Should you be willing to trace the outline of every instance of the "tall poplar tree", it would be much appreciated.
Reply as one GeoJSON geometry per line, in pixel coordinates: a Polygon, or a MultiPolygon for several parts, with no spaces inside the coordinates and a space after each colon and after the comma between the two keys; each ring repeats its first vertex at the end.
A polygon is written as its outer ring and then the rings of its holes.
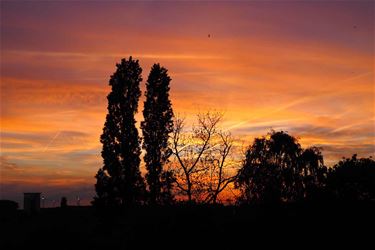
{"type": "Polygon", "coordinates": [[[167,203],[171,198],[170,188],[164,188],[166,187],[170,187],[170,183],[166,183],[171,178],[163,178],[169,174],[163,171],[163,166],[169,156],[168,143],[169,133],[171,133],[173,129],[173,113],[169,96],[170,87],[169,86],[171,79],[168,74],[166,69],[158,64],[154,64],[151,69],[146,85],[146,90],[145,94],[146,98],[143,112],[144,120],[141,124],[143,135],[143,148],[146,152],[144,158],[147,171],[146,178],[149,189],[149,200],[151,204],[160,204],[167,203]]]}
{"type": "Polygon", "coordinates": [[[108,111],[106,120],[100,140],[103,145],[102,154],[104,166],[98,171],[96,188],[97,192],[96,200],[104,202],[105,204],[130,206],[140,202],[144,199],[145,189],[144,181],[140,172],[140,140],[136,126],[136,121],[134,117],[138,110],[138,103],[141,93],[140,89],[141,75],[142,70],[137,60],[133,60],[130,56],[128,60],[124,59],[117,65],[117,70],[111,77],[109,83],[111,87],[111,91],[107,97],[108,101],[108,111]]]}

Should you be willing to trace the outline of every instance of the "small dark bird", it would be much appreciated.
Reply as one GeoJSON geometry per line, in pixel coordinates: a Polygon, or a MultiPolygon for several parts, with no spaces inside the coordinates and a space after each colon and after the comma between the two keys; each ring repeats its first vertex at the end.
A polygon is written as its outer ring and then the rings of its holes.
{"type": "Polygon", "coordinates": [[[353,28],[356,29],[357,27],[358,26],[354,25],[353,28]]]}
{"type": "Polygon", "coordinates": [[[210,36],[212,35],[208,34],[208,38],[212,37],[210,36]]]}

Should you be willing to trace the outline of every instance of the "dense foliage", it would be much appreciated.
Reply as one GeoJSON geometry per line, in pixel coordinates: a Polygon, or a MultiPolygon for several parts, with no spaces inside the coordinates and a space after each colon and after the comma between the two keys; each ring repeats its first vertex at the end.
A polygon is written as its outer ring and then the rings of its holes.
{"type": "Polygon", "coordinates": [[[298,201],[307,198],[315,188],[320,186],[326,170],[323,163],[323,158],[319,149],[315,147],[303,149],[297,139],[282,131],[277,132],[272,131],[266,136],[255,139],[252,145],[247,149],[245,159],[242,167],[239,171],[236,185],[241,191],[240,201],[247,203],[268,203],[298,201]]]}
{"type": "Polygon", "coordinates": [[[358,159],[356,154],[350,158],[344,159],[340,161],[329,171],[327,181],[327,189],[333,193],[333,196],[341,200],[348,200],[352,201],[365,200],[375,200],[375,161],[371,158],[362,158],[358,159]]]}
{"type": "Polygon", "coordinates": [[[146,179],[148,185],[149,195],[149,200],[151,204],[169,204],[174,200],[171,192],[171,174],[164,171],[163,166],[168,159],[169,153],[170,155],[168,144],[169,135],[172,131],[173,127],[173,113],[170,99],[169,98],[170,83],[171,79],[168,75],[167,71],[168,70],[158,64],[154,64],[150,72],[146,85],[145,99],[143,114],[144,120],[141,124],[143,139],[143,149],[145,149],[145,154],[144,158],[145,166],[147,170],[146,179]]]}
{"type": "Polygon", "coordinates": [[[138,60],[133,60],[131,56],[128,60],[124,59],[118,64],[116,72],[111,76],[109,84],[111,87],[111,91],[107,97],[108,101],[108,111],[106,120],[100,140],[103,145],[102,154],[104,165],[98,172],[96,176],[97,180],[96,188],[97,194],[94,202],[104,205],[123,205],[127,206],[142,202],[144,197],[145,189],[144,181],[140,172],[140,157],[141,151],[140,144],[140,140],[136,126],[136,122],[134,117],[137,112],[139,98],[141,94],[140,87],[142,69],[139,65],[138,60]]]}

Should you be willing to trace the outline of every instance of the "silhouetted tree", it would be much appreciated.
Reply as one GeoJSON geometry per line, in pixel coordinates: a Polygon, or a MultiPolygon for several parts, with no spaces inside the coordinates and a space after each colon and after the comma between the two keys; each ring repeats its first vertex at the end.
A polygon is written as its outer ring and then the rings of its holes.
{"type": "Polygon", "coordinates": [[[285,201],[296,201],[304,199],[312,188],[319,185],[321,176],[321,169],[324,168],[322,156],[318,148],[314,147],[303,150],[297,140],[297,139],[282,131],[278,132],[272,131],[262,138],[256,138],[253,143],[246,152],[245,158],[242,169],[239,171],[236,186],[240,188],[241,192],[241,202],[264,203],[271,203],[285,201]]]}
{"type": "Polygon", "coordinates": [[[164,170],[161,175],[161,198],[160,203],[163,204],[171,204],[175,202],[175,198],[173,193],[174,183],[176,182],[176,178],[174,176],[172,171],[164,170]]]}
{"type": "Polygon", "coordinates": [[[371,158],[362,158],[358,159],[356,154],[350,158],[344,159],[335,164],[333,168],[329,171],[327,180],[327,184],[328,188],[338,199],[351,201],[362,200],[375,200],[375,161],[371,158]]]}
{"type": "Polygon", "coordinates": [[[197,115],[197,123],[193,128],[191,132],[184,131],[184,120],[177,118],[174,124],[174,129],[172,135],[172,153],[175,159],[171,163],[171,169],[174,173],[176,186],[180,193],[185,196],[187,201],[191,201],[211,203],[216,203],[219,194],[234,180],[235,170],[233,176],[228,169],[230,166],[227,161],[232,147],[232,139],[229,133],[223,132],[217,127],[223,115],[218,112],[208,112],[206,113],[201,113],[197,115]]]}
{"type": "Polygon", "coordinates": [[[198,125],[194,128],[192,134],[184,134],[184,120],[179,118],[175,119],[172,137],[172,152],[176,160],[175,168],[173,168],[174,175],[176,176],[176,184],[181,193],[186,195],[189,202],[197,199],[202,194],[203,188],[201,187],[202,183],[201,177],[203,172],[207,170],[206,167],[201,164],[201,160],[206,152],[211,148],[210,142],[211,138],[216,132],[216,127],[222,116],[221,114],[215,113],[216,114],[207,113],[206,115],[198,114],[198,125]]]}
{"type": "Polygon", "coordinates": [[[147,171],[146,178],[149,190],[149,200],[151,204],[171,203],[167,200],[173,198],[171,191],[167,188],[172,188],[169,183],[162,183],[163,180],[168,182],[170,174],[166,173],[162,179],[163,171],[163,164],[167,161],[170,154],[170,150],[168,147],[169,134],[173,131],[173,113],[169,96],[169,85],[171,78],[169,77],[166,69],[158,64],[154,64],[150,72],[146,85],[146,90],[145,94],[146,98],[143,112],[144,120],[141,124],[143,135],[143,147],[146,152],[144,158],[145,164],[147,171]]]}
{"type": "Polygon", "coordinates": [[[107,207],[115,204],[116,202],[116,196],[113,191],[115,189],[110,185],[112,184],[111,179],[107,172],[100,168],[97,173],[95,177],[97,181],[95,185],[96,197],[94,197],[94,201],[92,202],[95,206],[100,207],[107,207]]]}
{"type": "Polygon", "coordinates": [[[203,163],[207,168],[207,179],[205,182],[205,186],[206,196],[203,202],[216,204],[218,199],[219,194],[223,191],[232,183],[236,180],[236,175],[233,169],[238,165],[231,155],[234,144],[234,140],[232,136],[229,132],[218,131],[216,135],[215,142],[216,143],[208,152],[203,161],[203,163]]]}
{"type": "Polygon", "coordinates": [[[324,199],[325,194],[326,190],[325,189],[328,169],[324,164],[323,156],[320,150],[320,148],[316,147],[310,147],[302,151],[300,158],[300,173],[302,176],[305,198],[309,200],[317,200],[324,199]]]}
{"type": "Polygon", "coordinates": [[[138,60],[133,60],[131,56],[128,60],[122,58],[121,63],[117,64],[117,70],[111,77],[109,83],[111,87],[111,91],[107,97],[108,101],[108,112],[102,134],[100,140],[103,145],[102,154],[104,164],[103,168],[98,171],[97,178],[97,195],[96,200],[105,199],[115,205],[121,204],[127,206],[140,202],[144,199],[145,185],[139,169],[140,163],[140,140],[136,126],[136,122],[134,117],[138,109],[138,101],[141,94],[140,87],[142,69],[139,65],[138,60]]]}
{"type": "Polygon", "coordinates": [[[66,208],[67,206],[67,198],[66,197],[62,197],[61,199],[60,206],[62,208],[66,208]]]}

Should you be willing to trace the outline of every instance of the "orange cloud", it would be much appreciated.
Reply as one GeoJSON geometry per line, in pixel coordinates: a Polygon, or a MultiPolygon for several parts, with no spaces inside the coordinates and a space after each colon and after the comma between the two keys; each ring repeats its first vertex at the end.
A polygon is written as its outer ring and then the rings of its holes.
{"type": "MultiPolygon", "coordinates": [[[[167,67],[172,78],[171,93],[174,112],[187,116],[189,123],[196,113],[210,108],[226,112],[223,126],[250,144],[254,137],[264,135],[270,128],[286,130],[300,138],[304,146],[318,145],[323,147],[327,163],[331,165],[340,158],[355,153],[365,156],[374,155],[375,130],[374,126],[375,108],[373,32],[373,5],[369,3],[248,3],[244,2],[196,3],[75,3],[74,7],[66,3],[45,4],[8,2],[2,4],[1,41],[1,156],[7,159],[6,167],[31,166],[29,170],[2,172],[1,182],[32,185],[50,180],[50,184],[61,187],[76,183],[93,183],[95,172],[101,165],[99,137],[103,126],[106,112],[106,96],[109,91],[108,81],[119,59],[131,55],[140,60],[145,81],[152,63],[158,62],[167,67]]],[[[138,110],[143,109],[143,96],[138,110]]],[[[136,118],[142,120],[141,111],[136,118]]]]}

